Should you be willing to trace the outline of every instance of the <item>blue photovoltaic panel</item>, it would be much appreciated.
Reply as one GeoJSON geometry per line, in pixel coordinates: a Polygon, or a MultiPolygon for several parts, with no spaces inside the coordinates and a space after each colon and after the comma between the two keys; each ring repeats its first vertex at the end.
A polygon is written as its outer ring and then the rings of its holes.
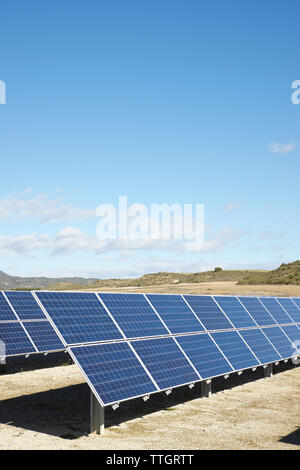
{"type": "Polygon", "coordinates": [[[117,294],[101,293],[99,295],[127,338],[135,338],[149,336],[165,335],[169,333],[162,323],[153,309],[142,294],[117,294]]]}
{"type": "Polygon", "coordinates": [[[17,318],[9,305],[2,292],[0,292],[0,321],[15,321],[18,319],[17,318]]]}
{"type": "Polygon", "coordinates": [[[178,342],[203,379],[211,378],[234,371],[232,368],[208,334],[200,334],[196,335],[179,336],[176,338],[178,342]]]}
{"type": "MultiPolygon", "coordinates": [[[[35,349],[31,343],[24,330],[19,322],[13,323],[0,323],[0,341],[4,343],[5,347],[5,355],[8,356],[13,355],[26,354],[36,352],[35,349]]],[[[3,353],[1,344],[0,351],[1,351],[0,355],[3,353]]]]}
{"type": "Polygon", "coordinates": [[[291,343],[295,343],[295,348],[296,346],[298,350],[300,353],[300,332],[299,328],[295,325],[289,325],[287,326],[283,326],[281,327],[282,329],[290,339],[293,342],[291,343]]]}
{"type": "Polygon", "coordinates": [[[93,386],[104,405],[107,405],[139,396],[142,396],[157,390],[154,384],[133,352],[127,343],[121,342],[119,343],[112,343],[90,346],[74,347],[70,349],[74,357],[84,373],[89,384],[93,386]]]}
{"type": "Polygon", "coordinates": [[[264,328],[262,329],[268,338],[272,343],[279,353],[281,354],[282,358],[289,358],[293,356],[294,350],[290,340],[288,339],[284,333],[280,328],[281,327],[274,327],[270,328],[264,328]]]}
{"type": "Polygon", "coordinates": [[[250,330],[241,330],[240,333],[243,338],[260,361],[263,364],[274,362],[281,360],[281,357],[260,329],[254,329],[250,330]]]}
{"type": "Polygon", "coordinates": [[[276,298],[272,297],[260,297],[260,300],[277,322],[279,324],[293,323],[292,322],[292,320],[287,314],[282,307],[277,301],[276,298]]]}
{"type": "Polygon", "coordinates": [[[278,301],[282,307],[283,307],[293,320],[293,321],[297,323],[300,322],[300,311],[293,301],[289,298],[277,298],[278,301]]]}
{"type": "Polygon", "coordinates": [[[30,322],[24,322],[23,325],[29,335],[33,341],[37,348],[39,352],[53,351],[57,350],[61,350],[65,349],[62,343],[51,325],[48,321],[34,321],[30,322]]]}
{"type": "Polygon", "coordinates": [[[192,308],[195,313],[202,323],[207,330],[232,329],[233,327],[219,307],[211,296],[184,295],[184,297],[192,308]]]}
{"type": "Polygon", "coordinates": [[[12,306],[21,320],[29,320],[42,319],[46,319],[45,315],[31,293],[31,292],[22,291],[16,292],[10,291],[5,292],[5,293],[12,306]]]}
{"type": "Polygon", "coordinates": [[[253,320],[243,306],[236,297],[220,296],[214,296],[215,299],[225,313],[233,324],[235,328],[239,328],[257,326],[253,320]]]}
{"type": "Polygon", "coordinates": [[[173,334],[179,333],[203,331],[204,329],[188,305],[180,295],[169,295],[151,294],[147,294],[147,297],[164,322],[171,332],[173,334]]]}
{"type": "Polygon", "coordinates": [[[240,300],[243,304],[247,310],[259,326],[272,325],[277,323],[275,321],[268,312],[256,297],[239,297],[240,300]]]}
{"type": "Polygon", "coordinates": [[[134,341],[133,340],[132,345],[143,362],[158,385],[161,390],[197,381],[199,381],[199,377],[191,366],[186,358],[178,346],[172,338],[160,338],[158,339],[134,341]]]}
{"type": "Polygon", "coordinates": [[[87,293],[45,292],[35,292],[65,341],[67,345],[89,342],[93,342],[117,339],[122,339],[122,336],[118,329],[97,297],[95,293],[87,293]]]}
{"type": "Polygon", "coordinates": [[[296,317],[294,318],[296,318],[298,319],[294,321],[298,323],[299,321],[300,323],[300,298],[294,297],[293,296],[292,301],[295,303],[299,310],[299,314],[294,316],[296,317]]]}
{"type": "Polygon", "coordinates": [[[236,331],[230,331],[228,332],[218,332],[211,335],[227,358],[234,368],[236,370],[240,370],[250,368],[259,365],[257,360],[244,342],[241,338],[236,331]]]}

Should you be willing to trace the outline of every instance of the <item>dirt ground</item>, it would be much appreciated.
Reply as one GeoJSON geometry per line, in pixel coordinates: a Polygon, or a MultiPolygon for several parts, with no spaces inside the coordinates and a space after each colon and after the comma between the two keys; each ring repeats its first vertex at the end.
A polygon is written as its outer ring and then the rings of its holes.
{"type": "MultiPolygon", "coordinates": [[[[264,379],[262,367],[253,372],[248,370],[240,376],[233,374],[226,380],[222,377],[213,380],[213,395],[209,398],[200,398],[200,383],[192,389],[185,387],[174,390],[171,395],[155,394],[146,403],[141,399],[125,402],[114,412],[110,407],[106,411],[106,431],[103,436],[89,435],[90,392],[76,365],[66,365],[69,357],[63,353],[45,356],[34,355],[27,358],[9,358],[6,372],[0,375],[0,449],[103,449],[107,450],[158,449],[174,450],[179,449],[281,449],[300,450],[300,405],[299,401],[300,379],[300,368],[288,363],[281,363],[275,368],[276,372],[272,378],[264,379]]],[[[134,291],[224,294],[300,295],[300,286],[237,286],[233,283],[221,283],[190,284],[138,289],[134,291]]]]}
{"type": "Polygon", "coordinates": [[[200,388],[198,384],[191,390],[186,387],[174,390],[171,395],[155,394],[145,403],[140,399],[121,404],[119,409],[114,411],[109,407],[106,412],[106,433],[102,436],[89,434],[89,388],[82,378],[79,371],[75,365],[38,368],[35,357],[25,371],[17,372],[22,365],[21,360],[15,372],[11,364],[9,374],[1,375],[0,408],[0,449],[104,449],[108,450],[133,449],[284,449],[299,449],[300,442],[299,401],[300,368],[285,364],[277,366],[277,373],[271,378],[264,379],[261,367],[255,372],[246,372],[240,376],[232,375],[229,379],[219,378],[213,382],[213,395],[209,398],[200,398],[200,388]]]}
{"type": "Polygon", "coordinates": [[[151,292],[156,293],[172,293],[187,294],[232,295],[260,295],[283,296],[300,296],[300,286],[294,285],[239,285],[235,282],[205,282],[201,283],[187,283],[166,285],[156,286],[140,287],[129,288],[131,287],[103,289],[103,291],[116,292],[143,292],[147,293],[151,292]]]}

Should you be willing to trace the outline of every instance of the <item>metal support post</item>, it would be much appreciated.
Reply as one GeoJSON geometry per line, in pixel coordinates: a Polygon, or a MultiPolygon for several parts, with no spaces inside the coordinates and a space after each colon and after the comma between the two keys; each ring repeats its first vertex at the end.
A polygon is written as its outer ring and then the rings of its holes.
{"type": "Polygon", "coordinates": [[[273,376],[273,364],[268,364],[270,365],[265,366],[264,370],[264,374],[265,378],[268,378],[273,376]]]}
{"type": "Polygon", "coordinates": [[[209,380],[207,381],[202,381],[201,384],[201,397],[210,397],[211,395],[211,381],[209,380]]]}
{"type": "Polygon", "coordinates": [[[99,402],[94,394],[92,390],[91,391],[91,433],[104,434],[105,426],[105,409],[99,402]]]}

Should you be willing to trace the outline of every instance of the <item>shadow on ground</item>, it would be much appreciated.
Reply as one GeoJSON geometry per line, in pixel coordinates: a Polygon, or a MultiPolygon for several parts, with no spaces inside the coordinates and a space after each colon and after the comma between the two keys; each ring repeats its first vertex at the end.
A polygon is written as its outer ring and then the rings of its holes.
{"type": "Polygon", "coordinates": [[[298,429],[294,431],[286,436],[282,437],[279,441],[280,442],[286,443],[294,445],[300,446],[300,428],[298,428],[298,429]]]}
{"type": "MultiPolygon", "coordinates": [[[[19,428],[56,436],[67,439],[74,439],[90,433],[90,391],[89,386],[85,383],[9,399],[0,402],[0,423],[14,426],[19,428]]],[[[160,393],[152,395],[148,401],[144,402],[141,398],[122,403],[119,408],[114,412],[111,407],[106,408],[105,415],[105,427],[119,426],[123,423],[138,418],[142,418],[148,414],[165,409],[169,409],[178,404],[197,399],[200,395],[200,383],[197,383],[191,390],[187,386],[174,389],[170,395],[160,393]]],[[[214,379],[212,385],[212,392],[215,393],[242,385],[249,382],[263,378],[263,370],[261,366],[255,372],[246,371],[241,375],[233,374],[226,380],[222,377],[214,379]]],[[[275,369],[275,374],[296,367],[290,363],[280,363],[275,369]]],[[[288,436],[282,439],[290,439],[299,440],[299,429],[292,437],[288,436]]],[[[290,442],[285,440],[281,442],[290,442]]]]}
{"type": "Polygon", "coordinates": [[[50,353],[46,355],[42,354],[33,354],[28,357],[22,356],[11,357],[7,358],[7,363],[3,365],[0,365],[0,374],[11,374],[28,371],[37,370],[45,368],[55,367],[73,363],[68,353],[64,352],[58,352],[56,353],[50,353]]]}

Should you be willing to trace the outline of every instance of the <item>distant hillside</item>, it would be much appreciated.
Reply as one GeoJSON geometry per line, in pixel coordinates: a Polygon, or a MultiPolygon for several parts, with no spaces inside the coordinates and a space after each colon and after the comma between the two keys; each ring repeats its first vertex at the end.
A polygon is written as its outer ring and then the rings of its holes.
{"type": "Polygon", "coordinates": [[[300,260],[289,264],[283,264],[278,268],[272,271],[254,270],[222,270],[220,267],[210,271],[195,273],[176,273],[162,272],[144,275],[138,278],[116,279],[95,279],[91,278],[87,279],[78,277],[70,278],[23,277],[11,276],[0,271],[0,290],[11,289],[34,289],[57,290],[76,290],[84,288],[88,288],[94,290],[100,290],[106,288],[115,288],[169,285],[188,283],[217,282],[235,282],[241,285],[283,284],[300,285],[300,260]]]}
{"type": "Polygon", "coordinates": [[[239,281],[239,284],[243,285],[248,284],[256,285],[267,284],[283,284],[300,285],[300,261],[298,260],[294,262],[287,264],[283,264],[278,268],[272,271],[251,273],[247,274],[244,278],[239,281]]]}
{"type": "Polygon", "coordinates": [[[70,278],[58,278],[36,277],[23,277],[11,276],[1,271],[0,272],[0,290],[11,289],[40,289],[44,288],[46,289],[50,286],[59,282],[64,283],[70,284],[74,284],[78,286],[86,286],[95,282],[97,280],[93,278],[87,279],[78,277],[70,278]]]}
{"type": "MultiPolygon", "coordinates": [[[[215,270],[197,273],[178,273],[162,272],[144,275],[138,278],[116,279],[110,279],[98,280],[88,286],[89,289],[100,290],[105,288],[144,287],[150,286],[171,285],[185,283],[194,283],[224,281],[237,282],[242,279],[247,275],[252,273],[256,273],[258,271],[240,270],[215,270]]],[[[56,290],[67,290],[80,289],[80,286],[72,285],[64,283],[58,283],[51,286],[51,289],[56,290]]]]}

